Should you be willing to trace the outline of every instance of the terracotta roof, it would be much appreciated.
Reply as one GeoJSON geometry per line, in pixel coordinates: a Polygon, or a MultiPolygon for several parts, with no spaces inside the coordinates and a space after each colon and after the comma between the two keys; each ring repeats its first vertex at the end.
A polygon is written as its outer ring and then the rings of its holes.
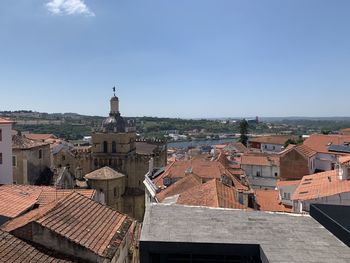
{"type": "Polygon", "coordinates": [[[282,156],[287,153],[291,151],[292,149],[296,147],[296,145],[294,144],[289,144],[284,150],[278,153],[281,157],[282,156]]]}
{"type": "Polygon", "coordinates": [[[56,189],[52,187],[48,188],[45,188],[39,196],[38,200],[38,204],[40,205],[44,205],[53,202],[51,201],[59,200],[70,194],[74,192],[78,193],[90,199],[94,199],[94,198],[96,194],[96,190],[92,189],[56,189]]]}
{"type": "Polygon", "coordinates": [[[284,145],[287,140],[295,138],[295,136],[285,135],[272,135],[270,136],[262,136],[251,138],[250,137],[249,142],[254,142],[270,144],[283,145],[284,145]]]}
{"type": "Polygon", "coordinates": [[[290,212],[293,210],[283,205],[280,199],[279,192],[278,190],[270,190],[256,189],[255,192],[256,202],[258,206],[258,210],[264,211],[279,212],[290,212]]]}
{"type": "Polygon", "coordinates": [[[12,263],[16,262],[17,263],[24,262],[22,263],[37,262],[47,262],[56,263],[71,262],[53,257],[52,256],[45,254],[27,243],[17,238],[10,234],[0,230],[0,262],[12,263]]]}
{"type": "Polygon", "coordinates": [[[0,116],[0,124],[10,124],[15,123],[13,121],[7,118],[1,118],[0,116]]]}
{"type": "Polygon", "coordinates": [[[306,157],[306,158],[310,158],[316,154],[317,154],[317,152],[313,150],[309,147],[307,145],[301,144],[303,145],[299,145],[294,148],[294,149],[302,155],[306,157]]]}
{"type": "Polygon", "coordinates": [[[0,215],[7,216],[5,217],[13,218],[31,209],[36,205],[43,205],[52,202],[52,201],[61,199],[74,191],[79,193],[91,199],[93,199],[96,193],[95,189],[57,189],[53,187],[45,186],[19,185],[0,185],[0,215]]]}
{"type": "Polygon", "coordinates": [[[31,140],[40,141],[44,141],[48,139],[57,139],[57,137],[55,135],[51,134],[42,134],[26,133],[28,134],[23,134],[25,137],[31,140]]]}
{"type": "Polygon", "coordinates": [[[217,179],[213,179],[204,184],[197,186],[193,187],[185,192],[181,193],[177,201],[177,204],[188,205],[202,206],[215,207],[230,208],[243,209],[248,208],[236,201],[233,187],[227,186],[222,183],[217,179]]]}
{"type": "Polygon", "coordinates": [[[343,128],[345,129],[341,129],[340,132],[342,133],[346,133],[346,134],[350,133],[350,128],[343,128]]]}
{"type": "MultiPolygon", "coordinates": [[[[314,135],[310,135],[310,137],[305,140],[303,144],[307,146],[313,150],[317,152],[324,153],[329,153],[328,148],[329,146],[333,144],[337,145],[341,145],[345,143],[346,142],[350,142],[350,136],[340,135],[330,135],[316,134],[312,134],[314,135]]],[[[336,153],[339,154],[341,153],[336,153]]]]}
{"type": "Polygon", "coordinates": [[[239,192],[245,191],[249,191],[251,189],[246,185],[244,185],[241,181],[236,178],[236,176],[232,175],[230,178],[232,179],[233,185],[235,189],[239,192]]]}
{"type": "Polygon", "coordinates": [[[31,209],[37,202],[38,197],[41,193],[41,190],[26,186],[20,188],[18,187],[8,187],[8,185],[2,185],[0,188],[0,215],[5,216],[9,218],[13,218],[31,209]]]}
{"type": "Polygon", "coordinates": [[[276,165],[274,166],[279,166],[279,156],[277,155],[275,156],[265,155],[246,154],[241,156],[241,165],[248,165],[267,166],[271,166],[276,165]]]}
{"type": "Polygon", "coordinates": [[[120,178],[126,176],[118,172],[107,166],[106,166],[85,175],[84,177],[89,180],[89,179],[94,180],[107,180],[120,178]]]}
{"type": "Polygon", "coordinates": [[[350,164],[350,155],[346,155],[342,156],[339,156],[338,159],[339,164],[343,165],[348,164],[350,164]]]}
{"type": "Polygon", "coordinates": [[[29,149],[43,146],[48,145],[50,144],[42,142],[31,140],[23,136],[19,135],[13,135],[12,138],[12,148],[15,149],[29,149]]]}
{"type": "Polygon", "coordinates": [[[247,147],[240,142],[237,142],[232,145],[236,148],[237,152],[242,153],[247,153],[249,150],[247,147]]]}
{"type": "Polygon", "coordinates": [[[157,198],[160,202],[166,198],[172,196],[179,194],[186,191],[191,188],[202,184],[201,179],[197,176],[193,174],[190,174],[177,181],[166,188],[160,192],[156,195],[157,198]]]}
{"type": "Polygon", "coordinates": [[[300,184],[301,180],[288,180],[284,181],[277,181],[276,185],[278,189],[280,187],[292,186],[296,186],[300,184]]]}
{"type": "Polygon", "coordinates": [[[224,174],[225,174],[227,170],[225,168],[220,162],[214,161],[205,160],[200,158],[196,158],[189,160],[182,160],[176,161],[166,166],[164,173],[153,181],[156,186],[163,185],[163,178],[166,177],[180,179],[186,176],[186,171],[192,170],[192,173],[196,175],[201,178],[213,179],[214,178],[220,178],[224,174]]]}
{"type": "Polygon", "coordinates": [[[111,259],[115,254],[119,246],[124,239],[128,232],[133,220],[126,215],[120,213],[108,207],[94,201],[84,196],[74,192],[62,199],[42,207],[41,209],[32,210],[29,218],[28,214],[17,218],[5,225],[4,229],[17,229],[13,226],[23,226],[24,221],[27,224],[34,222],[64,238],[65,238],[90,250],[99,256],[111,259]]]}
{"type": "Polygon", "coordinates": [[[292,200],[305,200],[316,199],[321,197],[330,196],[346,192],[350,192],[350,180],[340,180],[338,174],[340,170],[333,170],[305,176],[302,178],[301,182],[292,196],[292,200]]]}

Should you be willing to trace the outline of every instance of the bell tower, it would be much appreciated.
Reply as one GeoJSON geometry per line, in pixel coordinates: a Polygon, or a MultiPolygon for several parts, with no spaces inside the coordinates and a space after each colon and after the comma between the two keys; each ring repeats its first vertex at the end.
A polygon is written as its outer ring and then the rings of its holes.
{"type": "Polygon", "coordinates": [[[110,116],[113,116],[120,115],[119,110],[119,100],[115,93],[115,87],[113,87],[114,96],[111,98],[110,103],[110,116]]]}

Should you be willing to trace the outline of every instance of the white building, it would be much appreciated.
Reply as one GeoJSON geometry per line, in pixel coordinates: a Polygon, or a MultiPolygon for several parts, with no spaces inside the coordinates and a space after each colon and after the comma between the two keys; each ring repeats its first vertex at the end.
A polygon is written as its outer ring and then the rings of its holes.
{"type": "Polygon", "coordinates": [[[279,156],[251,154],[246,154],[241,156],[241,167],[245,172],[251,186],[255,189],[275,189],[277,180],[280,174],[279,156]]]}
{"type": "Polygon", "coordinates": [[[350,152],[350,136],[342,135],[329,135],[317,134],[313,134],[304,141],[304,146],[305,145],[317,153],[315,161],[315,170],[322,171],[334,170],[336,165],[338,156],[344,155],[350,152]]]}
{"type": "Polygon", "coordinates": [[[301,181],[302,180],[294,180],[292,181],[278,181],[276,185],[276,190],[278,190],[280,194],[282,204],[289,206],[293,206],[293,202],[291,199],[291,198],[299,185],[301,181]]]}
{"type": "Polygon", "coordinates": [[[258,149],[266,153],[279,153],[284,150],[284,146],[286,142],[290,139],[296,139],[295,136],[285,135],[273,135],[269,136],[264,136],[254,137],[249,139],[248,144],[249,148],[258,149]]]}
{"type": "Polygon", "coordinates": [[[350,156],[344,156],[339,158],[338,169],[306,176],[304,176],[292,197],[293,205],[293,210],[300,213],[304,211],[310,211],[310,204],[322,204],[345,205],[350,205],[350,156]]]}
{"type": "Polygon", "coordinates": [[[12,152],[12,126],[13,122],[11,120],[7,119],[0,118],[0,184],[12,184],[13,182],[13,176],[12,157],[13,159],[12,152]]]}

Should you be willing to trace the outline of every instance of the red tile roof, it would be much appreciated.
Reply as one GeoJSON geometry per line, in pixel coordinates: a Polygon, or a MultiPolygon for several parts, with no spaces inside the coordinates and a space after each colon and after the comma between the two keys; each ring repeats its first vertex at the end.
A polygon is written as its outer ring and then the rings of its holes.
{"type": "Polygon", "coordinates": [[[52,256],[45,254],[27,243],[17,238],[10,234],[0,230],[0,262],[13,263],[45,262],[58,263],[71,262],[53,257],[52,256]]]}
{"type": "Polygon", "coordinates": [[[206,183],[198,186],[193,187],[185,192],[181,193],[177,201],[177,204],[187,205],[202,206],[214,207],[229,208],[244,209],[248,208],[239,203],[235,198],[234,188],[223,184],[217,179],[212,179],[206,183]]]}
{"type": "Polygon", "coordinates": [[[55,135],[51,134],[39,134],[30,133],[26,134],[23,134],[25,137],[31,140],[40,141],[44,141],[48,139],[57,139],[57,137],[55,135]]]}
{"type": "Polygon", "coordinates": [[[268,190],[258,189],[256,190],[255,191],[256,201],[258,205],[258,210],[264,211],[279,212],[290,212],[293,210],[292,209],[283,205],[280,199],[279,192],[278,190],[268,190]]]}
{"type": "Polygon", "coordinates": [[[303,145],[299,145],[294,148],[294,149],[302,155],[308,158],[310,158],[316,154],[317,154],[317,152],[313,150],[309,147],[307,145],[301,144],[303,145]]]}
{"type": "Polygon", "coordinates": [[[31,140],[29,139],[24,136],[18,135],[13,135],[12,138],[12,148],[15,149],[29,149],[43,146],[48,145],[50,144],[42,142],[31,140]]]}
{"type": "Polygon", "coordinates": [[[289,144],[284,150],[278,153],[280,156],[281,156],[287,153],[292,150],[292,149],[296,147],[296,145],[294,144],[289,144]]]}
{"type": "Polygon", "coordinates": [[[176,161],[170,164],[165,168],[165,172],[160,176],[154,179],[154,183],[157,187],[163,185],[163,178],[166,177],[177,179],[181,179],[187,175],[186,172],[192,170],[192,173],[196,175],[201,178],[211,179],[216,178],[220,178],[226,171],[225,167],[219,162],[213,161],[204,160],[199,158],[188,160],[184,160],[176,161]]]}
{"type": "Polygon", "coordinates": [[[84,177],[89,180],[104,180],[117,179],[123,177],[125,177],[125,175],[118,172],[111,168],[107,166],[105,166],[90,173],[85,175],[84,177]]]}
{"type": "Polygon", "coordinates": [[[262,136],[251,138],[250,137],[249,142],[255,142],[269,144],[284,145],[287,140],[295,138],[295,136],[285,135],[273,135],[269,136],[262,136]]]}
{"type": "Polygon", "coordinates": [[[53,187],[45,186],[19,185],[0,185],[0,215],[7,216],[5,217],[13,218],[31,209],[36,205],[43,205],[52,202],[52,201],[61,199],[74,191],[75,191],[91,199],[95,197],[96,191],[92,189],[57,189],[53,187]]]}
{"type": "Polygon", "coordinates": [[[245,153],[249,152],[249,149],[244,145],[240,142],[237,142],[233,144],[233,145],[239,153],[245,153]]]}
{"type": "Polygon", "coordinates": [[[241,165],[247,165],[266,166],[279,166],[279,157],[278,155],[272,156],[274,155],[252,154],[245,154],[241,156],[241,165]]]}
{"type": "Polygon", "coordinates": [[[0,215],[10,218],[13,218],[31,209],[37,202],[38,197],[41,193],[41,190],[30,187],[29,186],[20,188],[16,187],[9,187],[6,185],[2,185],[0,188],[0,215]]]}
{"type": "Polygon", "coordinates": [[[70,194],[74,192],[78,193],[90,199],[94,199],[94,198],[96,194],[96,190],[92,189],[56,189],[52,187],[46,187],[48,188],[44,188],[42,192],[39,196],[37,204],[38,203],[39,205],[43,205],[53,202],[51,201],[59,200],[70,194]]]}
{"type": "Polygon", "coordinates": [[[348,166],[350,163],[350,155],[345,155],[343,156],[339,156],[338,159],[339,164],[343,165],[347,164],[348,166]]]}
{"type": "Polygon", "coordinates": [[[306,200],[315,199],[327,196],[330,196],[346,192],[350,192],[350,180],[340,180],[338,174],[340,170],[333,170],[305,176],[302,178],[301,182],[292,196],[292,200],[302,200],[300,201],[306,200]]]}
{"type": "MultiPolygon", "coordinates": [[[[350,142],[350,136],[340,135],[328,135],[318,134],[314,134],[305,140],[303,144],[315,151],[321,153],[329,153],[328,148],[329,146],[333,144],[340,145],[344,144],[346,142],[350,142]]],[[[339,154],[341,153],[336,153],[339,154]]]]}
{"type": "Polygon", "coordinates": [[[172,196],[179,194],[186,191],[191,188],[202,184],[201,179],[197,176],[193,174],[189,174],[191,175],[186,176],[172,184],[157,194],[156,193],[156,197],[160,202],[166,198],[172,196]]]}
{"type": "MultiPolygon", "coordinates": [[[[195,158],[191,160],[184,160],[176,161],[170,164],[165,168],[165,172],[160,176],[154,179],[153,182],[156,187],[164,188],[163,182],[164,178],[171,178],[173,182],[178,181],[185,177],[188,177],[191,173],[203,181],[207,181],[209,179],[221,179],[222,176],[227,176],[231,178],[233,182],[235,188],[239,191],[245,191],[249,190],[249,187],[240,182],[235,176],[236,172],[230,172],[233,170],[229,168],[229,166],[227,170],[220,161],[212,161],[200,158],[195,158]]],[[[242,174],[242,170],[237,170],[239,176],[242,174]]],[[[168,188],[174,187],[171,184],[168,188]]],[[[225,154],[221,155],[226,158],[225,154]]],[[[193,179],[190,183],[194,183],[193,179]]],[[[185,184],[185,181],[181,182],[185,184]]],[[[166,191],[172,191],[171,189],[166,191]]],[[[181,190],[180,186],[178,189],[181,190]]]]}
{"type": "Polygon", "coordinates": [[[35,210],[25,215],[12,220],[4,226],[4,229],[11,230],[15,229],[20,226],[34,222],[55,233],[90,250],[99,256],[111,259],[115,254],[119,246],[126,236],[133,222],[131,218],[112,209],[94,201],[80,194],[73,192],[64,198],[35,210]]]}
{"type": "Polygon", "coordinates": [[[14,122],[7,118],[0,118],[0,124],[10,124],[14,123],[14,122]]]}

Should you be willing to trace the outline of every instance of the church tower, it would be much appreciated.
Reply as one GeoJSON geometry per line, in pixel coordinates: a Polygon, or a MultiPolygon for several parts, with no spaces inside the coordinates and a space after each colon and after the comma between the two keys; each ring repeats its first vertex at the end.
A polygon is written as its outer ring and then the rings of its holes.
{"type": "Polygon", "coordinates": [[[102,192],[108,196],[107,205],[114,207],[123,212],[139,220],[142,220],[145,208],[144,186],[143,181],[148,170],[149,160],[153,158],[158,167],[162,167],[166,165],[166,157],[167,152],[165,143],[160,141],[154,142],[143,140],[137,140],[135,123],[132,121],[126,121],[121,115],[119,106],[119,98],[114,94],[110,100],[110,109],[109,116],[103,120],[102,124],[99,129],[92,134],[92,146],[91,155],[93,160],[91,173],[87,175],[88,183],[90,186],[98,191],[102,192]],[[111,168],[119,174],[116,178],[112,178],[109,168],[111,168]],[[100,178],[96,179],[96,173],[100,178]]]}

